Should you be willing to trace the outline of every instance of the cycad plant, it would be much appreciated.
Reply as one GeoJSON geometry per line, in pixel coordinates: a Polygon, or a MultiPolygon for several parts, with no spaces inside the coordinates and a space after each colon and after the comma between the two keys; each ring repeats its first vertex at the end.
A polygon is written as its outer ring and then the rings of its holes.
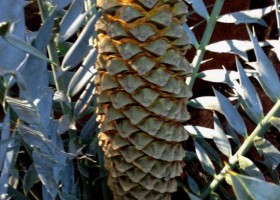
{"type": "Polygon", "coordinates": [[[134,1],[128,0],[100,1],[96,4],[102,9],[102,15],[97,25],[99,54],[97,60],[98,75],[95,81],[97,87],[98,117],[100,128],[99,139],[105,153],[105,166],[109,172],[109,178],[108,183],[114,195],[114,199],[170,199],[170,193],[175,192],[177,188],[176,177],[182,173],[184,151],[181,142],[189,138],[184,126],[189,117],[186,107],[186,99],[192,95],[185,82],[187,77],[191,72],[191,67],[184,55],[189,46],[188,37],[181,24],[186,22],[187,6],[185,2],[176,0],[155,0],[151,1],[145,0],[134,1]]]}
{"type": "MultiPolygon", "coordinates": [[[[280,56],[280,20],[278,0],[267,1],[267,7],[224,14],[220,14],[222,7],[231,8],[234,4],[230,1],[218,0],[212,5],[205,0],[41,0],[34,1],[15,0],[0,0],[0,200],[59,200],[178,199],[229,199],[278,200],[280,195],[279,165],[280,161],[279,140],[280,120],[279,116],[280,102],[279,60],[280,56]],[[234,24],[243,24],[242,40],[237,38],[209,42],[217,23],[226,23],[227,27],[236,28],[234,24]],[[210,54],[204,56],[207,51],[230,54],[237,65],[229,69],[227,61],[224,66],[213,66],[210,54]],[[259,37],[260,27],[255,25],[267,26],[265,14],[278,23],[270,23],[269,29],[279,33],[270,36],[264,41],[259,37]],[[32,22],[23,16],[30,14],[30,4],[37,9],[39,19],[35,30],[32,22]],[[207,84],[216,89],[212,91],[204,91],[207,84]],[[197,87],[196,79],[203,79],[201,87],[197,87]],[[205,63],[209,63],[210,68],[204,69],[205,63]],[[188,115],[187,106],[192,114],[188,115]],[[192,61],[190,65],[185,57],[192,61]]],[[[218,56],[215,63],[221,63],[218,56]]]]}

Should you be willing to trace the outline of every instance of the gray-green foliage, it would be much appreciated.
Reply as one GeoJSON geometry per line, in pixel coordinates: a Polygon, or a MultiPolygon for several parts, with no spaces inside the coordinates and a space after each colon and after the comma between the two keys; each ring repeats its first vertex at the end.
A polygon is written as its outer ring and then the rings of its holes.
{"type": "MultiPolygon", "coordinates": [[[[212,111],[214,115],[213,125],[214,129],[198,126],[194,124],[185,127],[191,134],[195,140],[213,140],[218,150],[227,157],[222,167],[213,164],[217,159],[212,156],[209,150],[209,146],[205,147],[195,144],[195,149],[197,158],[206,174],[211,175],[206,178],[210,185],[203,189],[197,189],[193,191],[192,186],[194,181],[186,183],[190,190],[188,193],[190,199],[211,198],[222,198],[253,199],[275,199],[279,198],[278,192],[279,190],[279,179],[277,170],[280,160],[280,151],[270,142],[264,138],[264,134],[270,134],[268,131],[272,125],[279,129],[279,116],[280,104],[279,100],[280,90],[279,77],[272,63],[262,47],[270,47],[279,56],[279,40],[258,41],[254,31],[254,24],[259,24],[263,26],[268,26],[263,17],[269,13],[275,11],[279,31],[279,18],[278,5],[278,1],[274,1],[274,5],[268,7],[253,10],[241,11],[220,15],[219,12],[223,5],[224,1],[217,0],[212,10],[211,18],[207,19],[207,26],[201,41],[196,44],[197,52],[196,56],[193,61],[194,71],[198,72],[200,67],[202,68],[199,73],[194,75],[188,82],[192,87],[196,78],[200,78],[211,83],[220,83],[225,84],[232,89],[231,94],[226,95],[214,89],[214,96],[201,96],[191,99],[187,104],[196,109],[203,109],[212,111]],[[220,41],[210,44],[209,41],[216,21],[218,23],[225,23],[246,24],[248,37],[250,40],[244,41],[235,39],[220,41]],[[222,69],[203,70],[202,60],[206,51],[234,54],[236,62],[236,70],[228,70],[226,66],[215,66],[222,69]],[[267,169],[274,183],[266,183],[263,175],[261,171],[254,162],[245,155],[253,146],[257,149],[258,153],[264,157],[262,163],[267,169]],[[252,83],[252,79],[256,79],[259,83],[263,91],[274,105],[269,112],[264,113],[263,109],[263,105],[256,89],[257,85],[252,83]],[[225,191],[221,184],[225,178],[230,186],[231,185],[235,193],[235,197],[231,196],[225,191]],[[249,133],[244,120],[246,116],[240,112],[246,113],[248,117],[256,126],[253,132],[249,133]],[[256,62],[249,62],[247,51],[253,50],[256,57],[256,62]],[[224,117],[224,125],[221,125],[217,112],[221,113],[224,117]],[[234,170],[244,175],[237,174],[230,170],[234,170]],[[245,64],[241,65],[241,59],[245,64]],[[236,133],[241,134],[238,138],[236,133]]],[[[193,8],[200,16],[205,6],[201,5],[201,1],[198,1],[199,6],[194,4],[193,8]],[[200,9],[199,13],[196,9],[200,9]]],[[[194,1],[186,1],[191,3],[194,1]]]]}
{"type": "MultiPolygon", "coordinates": [[[[97,159],[98,152],[95,134],[97,130],[94,96],[95,87],[93,81],[96,72],[94,67],[97,51],[94,47],[94,25],[99,15],[95,5],[95,0],[38,0],[42,24],[37,32],[28,32],[24,18],[24,8],[28,3],[23,0],[0,0],[0,96],[1,108],[0,139],[0,199],[25,199],[34,198],[46,200],[53,199],[92,199],[93,189],[104,181],[103,172],[97,179],[91,180],[93,170],[98,174],[98,165],[93,164],[97,159]],[[87,121],[83,120],[86,115],[92,116],[87,121]],[[73,36],[78,37],[75,41],[68,39],[73,36]],[[86,166],[90,162],[91,170],[86,166]]],[[[279,78],[273,65],[261,47],[272,47],[279,59],[280,52],[279,40],[258,41],[253,30],[248,28],[249,41],[242,41],[233,39],[208,44],[216,23],[254,24],[267,25],[262,18],[266,14],[276,10],[272,5],[266,8],[232,13],[219,16],[224,0],[217,0],[210,16],[202,0],[185,0],[208,24],[201,42],[197,40],[190,27],[184,25],[184,30],[189,33],[191,42],[198,52],[193,60],[194,74],[187,82],[192,87],[197,77],[210,82],[227,84],[233,90],[233,95],[229,97],[214,88],[214,96],[202,96],[191,99],[187,105],[199,109],[213,110],[213,129],[195,125],[186,126],[194,141],[194,150],[186,153],[186,168],[191,167],[187,163],[197,159],[201,164],[203,171],[199,172],[212,184],[204,189],[189,175],[186,182],[187,194],[192,199],[225,196],[214,190],[224,191],[220,184],[225,179],[233,188],[237,199],[274,199],[279,190],[279,180],[277,169],[280,162],[280,151],[269,141],[262,137],[272,125],[279,129],[280,120],[278,115],[280,90],[279,78]],[[198,71],[203,60],[205,51],[233,54],[236,58],[236,70],[218,69],[198,71]],[[264,158],[262,164],[266,167],[275,184],[265,182],[261,170],[245,155],[253,145],[264,158]],[[263,106],[252,79],[256,79],[265,93],[275,105],[268,113],[263,113],[263,106]],[[240,110],[244,111],[257,127],[253,132],[249,133],[240,110]],[[256,62],[249,63],[247,50],[255,50],[256,62]],[[220,153],[226,157],[226,163],[221,162],[220,153]],[[222,125],[220,117],[222,114],[226,122],[222,125]],[[216,149],[207,142],[212,139],[216,149]],[[245,61],[246,66],[241,64],[241,60],[245,61]],[[238,171],[242,176],[230,170],[238,171]]],[[[102,160],[99,160],[102,172],[102,160]]],[[[278,21],[279,13],[275,12],[278,21]]]]}
{"type": "MultiPolygon", "coordinates": [[[[93,45],[94,25],[98,17],[94,1],[84,1],[80,0],[48,1],[40,0],[34,3],[39,5],[42,24],[36,32],[27,32],[24,14],[24,8],[29,3],[22,0],[13,0],[9,1],[1,0],[0,5],[1,34],[0,39],[0,60],[1,108],[5,111],[0,113],[5,116],[1,123],[0,157],[0,189],[1,199],[27,199],[31,198],[42,199],[82,199],[89,199],[91,192],[87,185],[89,181],[89,175],[84,173],[87,162],[96,162],[91,157],[96,151],[96,143],[94,136],[97,126],[86,126],[82,129],[83,135],[83,141],[79,136],[76,125],[84,125],[83,116],[94,112],[92,80],[95,72],[93,66],[96,56],[95,49],[93,45]],[[74,41],[69,41],[70,36],[80,36],[74,41]],[[79,101],[70,100],[75,96],[79,101]],[[90,146],[84,150],[85,144],[90,146]],[[81,181],[77,178],[80,173],[81,181]],[[78,165],[78,171],[74,165],[78,165]],[[41,193],[37,189],[41,187],[41,193]],[[16,87],[19,91],[15,92],[16,87]]],[[[95,124],[95,120],[91,120],[91,124],[95,124]]]]}

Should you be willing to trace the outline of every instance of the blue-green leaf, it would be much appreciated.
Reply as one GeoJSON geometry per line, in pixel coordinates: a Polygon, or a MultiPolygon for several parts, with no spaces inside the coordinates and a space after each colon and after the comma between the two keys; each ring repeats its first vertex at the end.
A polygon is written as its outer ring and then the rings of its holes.
{"type": "Polygon", "coordinates": [[[86,123],[83,128],[82,127],[81,133],[80,135],[81,139],[86,141],[92,138],[93,135],[98,132],[98,124],[96,120],[96,116],[97,117],[95,113],[91,116],[91,117],[86,123]]]}
{"type": "Polygon", "coordinates": [[[273,145],[267,140],[263,138],[256,138],[254,142],[255,147],[257,148],[258,152],[264,156],[265,160],[272,168],[272,169],[276,169],[280,163],[280,151],[273,145]]]}
{"type": "Polygon", "coordinates": [[[240,11],[222,15],[219,17],[218,22],[227,23],[244,24],[255,23],[259,24],[263,26],[267,26],[266,22],[262,19],[261,18],[267,14],[275,10],[275,7],[273,6],[269,6],[265,8],[264,8],[240,11]]]}
{"type": "Polygon", "coordinates": [[[71,3],[71,0],[51,0],[49,1],[53,4],[51,5],[58,5],[56,6],[60,9],[64,8],[71,3]]]}
{"type": "Polygon", "coordinates": [[[195,150],[198,158],[200,162],[203,169],[209,174],[213,176],[216,172],[215,173],[215,168],[213,164],[203,148],[202,148],[198,142],[195,142],[195,150]]]}
{"type": "Polygon", "coordinates": [[[25,173],[23,180],[23,188],[25,193],[29,193],[29,192],[32,188],[34,185],[35,184],[39,181],[39,178],[36,172],[33,164],[32,164],[25,173]]]}
{"type": "Polygon", "coordinates": [[[241,64],[237,58],[236,59],[236,63],[239,74],[239,80],[240,84],[236,83],[235,87],[238,94],[240,95],[241,99],[241,105],[250,118],[257,124],[258,124],[263,116],[263,111],[261,102],[257,92],[255,88],[245,73],[245,72],[241,64]]]}
{"type": "Polygon", "coordinates": [[[12,197],[13,199],[14,200],[31,200],[25,196],[27,195],[24,195],[16,189],[9,185],[8,188],[8,193],[9,197],[12,197]]]}
{"type": "Polygon", "coordinates": [[[238,78],[238,73],[234,71],[223,69],[213,69],[211,70],[206,70],[199,73],[198,77],[206,81],[208,81],[218,83],[225,83],[229,85],[229,86],[233,86],[233,80],[239,79],[238,78]]]}
{"type": "Polygon", "coordinates": [[[215,112],[214,113],[214,130],[216,131],[214,135],[213,134],[213,139],[217,147],[224,155],[228,157],[232,156],[232,151],[231,146],[227,137],[224,131],[223,130],[221,123],[217,116],[215,112]]]}
{"type": "MultiPolygon", "coordinates": [[[[40,122],[42,133],[49,136],[53,133],[49,129],[50,125],[49,120],[51,116],[52,108],[52,99],[53,91],[49,89],[49,79],[47,62],[35,56],[31,55],[28,58],[26,65],[22,72],[22,77],[23,81],[19,82],[20,78],[17,73],[17,80],[18,84],[22,89],[22,85],[24,85],[27,91],[20,89],[20,97],[27,99],[33,103],[38,113],[38,119],[40,122]]],[[[40,28],[37,34],[35,39],[33,40],[32,45],[43,54],[46,54],[48,45],[53,33],[52,31],[54,23],[54,19],[56,14],[56,8],[53,8],[50,12],[42,26],[40,28]]]]}
{"type": "Polygon", "coordinates": [[[33,148],[35,148],[49,155],[53,158],[57,158],[56,160],[62,163],[66,160],[66,158],[72,159],[75,156],[68,154],[67,154],[58,146],[52,141],[45,137],[41,132],[30,127],[22,124],[18,124],[18,130],[23,141],[29,146],[33,148]]]}
{"type": "Polygon", "coordinates": [[[203,1],[201,0],[186,0],[184,1],[190,4],[192,4],[193,9],[195,10],[197,14],[198,14],[202,17],[206,19],[210,18],[209,17],[209,15],[205,5],[203,1]]]}
{"type": "Polygon", "coordinates": [[[74,110],[74,116],[76,117],[81,116],[81,115],[90,105],[93,99],[95,90],[95,84],[93,83],[93,79],[91,79],[88,84],[87,86],[81,95],[78,101],[76,102],[74,110]]]}
{"type": "Polygon", "coordinates": [[[231,183],[238,200],[267,200],[278,200],[280,196],[280,186],[275,184],[274,184],[254,178],[249,177],[241,175],[234,173],[230,173],[229,176],[231,180],[231,183]]]}
{"type": "Polygon", "coordinates": [[[64,169],[62,173],[61,179],[62,187],[62,191],[67,194],[74,194],[76,185],[75,184],[75,177],[74,166],[73,161],[68,161],[67,164],[64,169]]]}
{"type": "Polygon", "coordinates": [[[196,137],[202,137],[206,139],[213,139],[213,135],[215,134],[215,130],[213,129],[208,128],[199,126],[187,125],[183,127],[192,135],[196,137]]]}
{"type": "Polygon", "coordinates": [[[199,97],[192,99],[189,102],[188,100],[188,105],[196,108],[203,109],[215,110],[222,113],[222,111],[219,103],[217,98],[213,96],[202,96],[204,97],[199,97]]]}
{"type": "Polygon", "coordinates": [[[0,76],[13,75],[15,74],[13,70],[10,70],[3,68],[0,66],[0,76]]]}
{"type": "Polygon", "coordinates": [[[97,52],[97,50],[96,49],[92,49],[85,59],[82,65],[77,71],[74,75],[69,84],[67,93],[72,97],[73,96],[80,92],[83,87],[88,83],[89,79],[90,79],[95,75],[96,71],[93,66],[96,60],[97,52]]]}
{"type": "Polygon", "coordinates": [[[55,177],[54,170],[53,170],[57,164],[57,163],[53,158],[46,154],[42,152],[35,149],[33,149],[32,158],[33,156],[34,167],[43,185],[46,187],[47,191],[51,197],[55,199],[56,196],[58,192],[58,187],[54,177],[55,177]]]}
{"type": "Polygon", "coordinates": [[[59,118],[59,122],[57,130],[57,134],[62,134],[66,132],[70,129],[73,124],[72,124],[71,120],[68,115],[62,115],[60,119],[59,118]]]}
{"type": "Polygon", "coordinates": [[[88,52],[90,50],[88,45],[89,39],[93,34],[93,32],[95,24],[99,17],[99,13],[96,13],[88,22],[84,28],[76,41],[66,54],[63,60],[62,65],[63,71],[69,70],[75,67],[81,62],[84,57],[88,52]]]}
{"type": "MultiPolygon", "coordinates": [[[[250,41],[240,40],[225,40],[217,42],[208,45],[206,46],[206,50],[219,53],[229,53],[234,54],[239,56],[246,61],[249,61],[248,58],[247,52],[246,51],[253,49],[253,45],[250,41]]],[[[268,42],[263,42],[258,44],[261,46],[265,46],[269,45],[268,42]]]]}
{"type": "Polygon", "coordinates": [[[187,179],[188,185],[192,192],[196,194],[200,194],[200,190],[198,185],[194,179],[189,175],[187,175],[187,179]]]}
{"type": "Polygon", "coordinates": [[[53,91],[49,89],[50,90],[46,89],[44,92],[39,98],[34,100],[33,103],[36,107],[36,109],[38,112],[40,118],[39,118],[43,133],[46,135],[50,136],[55,133],[51,130],[50,122],[51,124],[50,120],[52,116],[52,108],[53,104],[52,103],[53,91]]]}
{"type": "Polygon", "coordinates": [[[236,133],[230,124],[227,122],[226,125],[225,130],[229,135],[230,137],[231,135],[232,141],[234,141],[238,147],[239,146],[241,145],[241,144],[238,137],[236,133]]]}
{"type": "Polygon", "coordinates": [[[247,63],[250,65],[259,73],[256,77],[265,92],[270,99],[274,102],[276,102],[280,97],[280,83],[278,75],[273,65],[270,60],[259,45],[257,39],[247,27],[250,38],[253,43],[254,47],[254,51],[256,56],[257,61],[253,63],[247,63]]]}
{"type": "Polygon", "coordinates": [[[185,151],[185,156],[183,160],[186,162],[194,161],[198,160],[196,153],[192,151],[185,151]]]}
{"type": "Polygon", "coordinates": [[[199,44],[193,32],[190,28],[185,22],[182,26],[184,30],[187,34],[190,39],[190,43],[196,47],[197,49],[199,46],[199,44]]]}
{"type": "Polygon", "coordinates": [[[270,122],[272,125],[280,131],[280,118],[278,117],[271,117],[270,122]]]}
{"type": "Polygon", "coordinates": [[[54,94],[53,99],[56,103],[57,102],[63,103],[69,107],[70,108],[72,107],[70,101],[70,100],[66,94],[62,91],[56,91],[54,94]]]}
{"type": "Polygon", "coordinates": [[[189,105],[196,108],[214,110],[219,112],[225,116],[233,128],[242,135],[245,136],[247,131],[246,128],[245,124],[242,118],[235,108],[232,105],[229,100],[220,93],[218,91],[214,90],[216,97],[212,96],[199,97],[194,99],[192,99],[188,102],[188,106],[189,105]]]}
{"type": "MultiPolygon", "coordinates": [[[[27,3],[24,1],[19,1],[11,0],[7,1],[3,0],[0,3],[1,12],[0,13],[0,22],[1,24],[5,23],[9,25],[9,29],[7,33],[16,35],[16,36],[24,41],[26,30],[25,20],[18,20],[20,19],[24,19],[24,7],[27,3]]],[[[23,62],[26,56],[26,53],[17,48],[10,44],[6,41],[0,35],[0,66],[6,69],[14,70],[23,65],[23,62]]]]}
{"type": "Polygon", "coordinates": [[[40,51],[33,47],[29,44],[15,35],[11,34],[12,33],[8,33],[3,37],[5,41],[6,41],[10,44],[19,49],[25,52],[37,57],[41,59],[49,62],[55,64],[50,60],[43,54],[40,51]]]}
{"type": "MultiPolygon", "coordinates": [[[[24,76],[18,71],[14,71],[13,73],[12,71],[10,75],[14,76],[16,78],[15,81],[16,81],[18,86],[20,90],[20,98],[25,99],[29,99],[29,91],[27,87],[26,86],[26,82],[24,76]]],[[[14,84],[14,80],[13,78],[11,82],[11,78],[7,83],[8,87],[10,87],[14,84]]]]}
{"type": "Polygon", "coordinates": [[[261,180],[265,180],[265,179],[262,173],[254,163],[248,158],[241,155],[239,155],[238,158],[239,165],[240,169],[241,169],[248,175],[252,177],[253,177],[257,178],[261,180]]]}
{"type": "Polygon", "coordinates": [[[243,136],[245,136],[247,135],[247,131],[245,123],[243,119],[236,109],[233,106],[228,99],[221,94],[221,93],[214,89],[214,92],[218,100],[220,107],[222,111],[221,113],[225,116],[227,120],[230,124],[237,132],[243,136]]]}
{"type": "MultiPolygon", "coordinates": [[[[187,125],[183,127],[192,135],[196,137],[202,137],[206,139],[213,139],[213,137],[216,133],[217,132],[213,129],[199,126],[187,125]]],[[[228,138],[233,138],[230,136],[225,136],[228,138]]]]}
{"type": "Polygon", "coordinates": [[[3,144],[0,143],[0,169],[3,169],[4,162],[7,151],[10,135],[10,130],[11,126],[10,121],[10,109],[8,109],[6,116],[4,118],[3,122],[3,126],[1,128],[1,133],[0,131],[1,138],[0,142],[5,141],[5,140],[8,142],[4,142],[3,144]]]}
{"type": "Polygon", "coordinates": [[[205,139],[201,138],[195,138],[196,142],[199,143],[199,144],[204,150],[210,159],[210,160],[215,162],[218,166],[222,167],[223,165],[221,160],[220,157],[219,153],[215,150],[213,148],[205,139]]]}
{"type": "Polygon", "coordinates": [[[202,200],[193,194],[187,191],[188,196],[190,199],[191,200],[202,200]]]}
{"type": "Polygon", "coordinates": [[[70,7],[66,13],[63,17],[60,23],[60,29],[59,38],[59,42],[64,41],[71,37],[80,27],[87,13],[83,13],[84,9],[84,1],[80,0],[75,0],[71,3],[70,7]]]}
{"type": "Polygon", "coordinates": [[[12,98],[10,97],[6,97],[5,99],[16,113],[20,119],[28,123],[38,123],[40,120],[38,113],[34,105],[29,102],[25,100],[12,98]]]}
{"type": "MultiPolygon", "coordinates": [[[[2,199],[2,194],[6,200],[7,196],[8,198],[8,185],[9,185],[12,178],[11,176],[12,168],[14,168],[15,161],[17,157],[19,151],[20,143],[19,145],[19,140],[18,138],[14,138],[14,139],[10,141],[7,147],[7,149],[11,149],[8,151],[6,151],[5,156],[3,167],[1,168],[0,183],[0,194],[2,199]]],[[[14,131],[12,135],[16,134],[15,133],[14,131]]]]}
{"type": "Polygon", "coordinates": [[[42,190],[41,188],[42,192],[42,199],[51,199],[51,200],[55,199],[52,195],[49,190],[45,185],[46,184],[42,184],[42,190]]]}
{"type": "MultiPolygon", "coordinates": [[[[49,86],[48,69],[47,62],[35,56],[31,55],[28,58],[26,65],[22,73],[23,76],[25,81],[25,85],[29,93],[29,98],[33,100],[38,99],[40,99],[42,95],[44,95],[49,86]]],[[[47,46],[50,40],[53,33],[52,32],[54,22],[56,8],[52,9],[50,13],[36,35],[36,36],[32,43],[32,46],[42,53],[40,54],[46,55],[47,50],[47,46]]]]}

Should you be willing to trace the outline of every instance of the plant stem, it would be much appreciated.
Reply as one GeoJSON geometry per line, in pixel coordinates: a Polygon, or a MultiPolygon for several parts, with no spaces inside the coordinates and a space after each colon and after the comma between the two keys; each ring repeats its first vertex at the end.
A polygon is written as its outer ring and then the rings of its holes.
{"type": "Polygon", "coordinates": [[[229,162],[221,171],[212,181],[209,187],[202,193],[201,198],[203,199],[207,197],[210,192],[215,190],[223,179],[224,179],[227,172],[233,168],[238,161],[238,157],[247,153],[247,151],[251,148],[254,143],[255,138],[260,137],[262,137],[271,126],[270,121],[271,118],[277,114],[280,110],[280,99],[279,99],[269,112],[261,121],[250,135],[243,143],[235,154],[229,158],[229,162]]]}
{"type": "Polygon", "coordinates": [[[206,49],[205,49],[209,42],[213,33],[215,26],[216,23],[222,8],[225,0],[216,0],[215,4],[211,13],[211,15],[209,19],[207,19],[207,25],[205,30],[200,44],[199,47],[196,52],[196,56],[194,58],[192,63],[193,67],[193,73],[191,78],[187,79],[187,83],[189,86],[191,90],[193,86],[202,61],[206,51],[206,49]]]}
{"type": "MultiPolygon", "coordinates": [[[[66,94],[66,89],[64,85],[64,81],[61,75],[59,78],[58,75],[57,76],[59,70],[58,66],[60,66],[60,63],[56,49],[56,46],[54,41],[52,38],[49,43],[47,47],[48,52],[50,59],[56,64],[51,64],[52,72],[55,84],[57,91],[61,92],[64,94],[66,94]]],[[[46,7],[45,2],[42,0],[37,0],[38,4],[41,15],[41,18],[43,23],[45,22],[48,15],[48,11],[46,7]]],[[[72,119],[72,116],[70,108],[68,107],[63,103],[61,103],[61,105],[62,111],[64,115],[68,115],[69,118],[72,119]]]]}

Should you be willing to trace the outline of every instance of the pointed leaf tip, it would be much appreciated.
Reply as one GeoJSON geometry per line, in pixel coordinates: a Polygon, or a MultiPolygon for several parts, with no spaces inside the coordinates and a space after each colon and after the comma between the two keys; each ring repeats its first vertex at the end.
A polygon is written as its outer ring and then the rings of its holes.
{"type": "Polygon", "coordinates": [[[230,177],[233,188],[238,200],[250,199],[261,200],[265,199],[274,200],[278,200],[280,195],[280,186],[275,184],[270,183],[258,179],[245,176],[237,174],[238,173],[230,173],[229,176],[230,177]]]}
{"type": "Polygon", "coordinates": [[[263,115],[263,111],[261,102],[257,92],[254,86],[249,79],[246,74],[241,64],[238,59],[237,57],[236,60],[236,64],[238,71],[239,75],[240,85],[236,82],[235,83],[235,87],[237,92],[241,97],[241,104],[243,108],[248,115],[256,124],[259,123],[263,115]]]}
{"type": "Polygon", "coordinates": [[[257,71],[259,75],[255,77],[259,82],[265,92],[270,99],[274,102],[276,102],[280,97],[280,83],[278,75],[273,65],[270,60],[261,48],[255,35],[255,33],[253,34],[247,26],[247,30],[251,40],[252,41],[254,46],[254,50],[256,57],[257,61],[252,63],[247,63],[251,66],[257,71]]]}
{"type": "Polygon", "coordinates": [[[214,89],[214,92],[217,98],[222,111],[222,113],[226,118],[230,125],[240,134],[245,137],[247,135],[247,131],[245,123],[243,119],[236,109],[225,96],[224,96],[218,91],[214,89]]]}

